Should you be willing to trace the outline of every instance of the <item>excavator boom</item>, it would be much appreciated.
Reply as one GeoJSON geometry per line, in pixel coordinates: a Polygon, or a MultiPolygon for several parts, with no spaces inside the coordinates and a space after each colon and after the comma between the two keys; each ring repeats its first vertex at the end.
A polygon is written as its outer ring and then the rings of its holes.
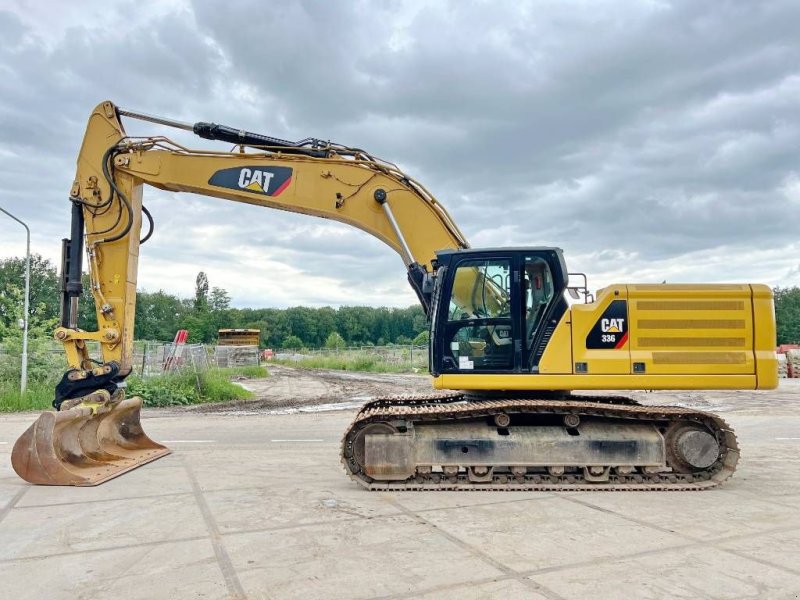
{"type": "Polygon", "coordinates": [[[336,220],[365,230],[401,254],[410,282],[427,312],[431,296],[430,273],[437,249],[469,246],[445,209],[424,188],[393,165],[377,159],[360,150],[314,139],[292,142],[211,123],[187,124],[122,110],[105,101],[92,111],[77,161],[77,172],[69,196],[72,207],[72,234],[63,247],[61,324],[54,333],[66,351],[69,369],[57,387],[52,412],[45,413],[17,440],[12,453],[12,466],[22,478],[33,483],[57,485],[95,485],[169,453],[168,449],[145,436],[140,421],[141,399],[125,399],[123,380],[132,370],[133,339],[139,247],[152,234],[152,230],[141,239],[143,216],[151,217],[142,204],[142,189],[145,184],[165,190],[188,192],[336,220]],[[189,130],[204,138],[238,144],[238,151],[228,152],[190,150],[162,137],[128,138],[121,121],[122,115],[189,130]],[[87,256],[98,325],[97,331],[81,331],[77,326],[77,301],[83,290],[81,280],[84,250],[87,256]],[[103,362],[95,365],[88,353],[88,342],[100,343],[103,362]]]}

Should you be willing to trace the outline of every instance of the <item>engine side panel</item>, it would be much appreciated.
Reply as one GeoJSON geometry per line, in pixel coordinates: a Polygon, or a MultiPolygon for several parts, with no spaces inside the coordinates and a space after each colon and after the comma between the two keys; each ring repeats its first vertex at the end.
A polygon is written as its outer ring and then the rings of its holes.
{"type": "Polygon", "coordinates": [[[663,375],[740,374],[755,374],[755,362],[753,332],[752,293],[749,285],[719,285],[688,284],[684,285],[628,285],[628,293],[631,322],[630,332],[631,362],[641,365],[634,372],[663,375]]]}
{"type": "Polygon", "coordinates": [[[612,285],[597,292],[597,300],[590,304],[574,305],[561,318],[542,357],[538,373],[490,374],[445,374],[434,379],[436,389],[483,390],[588,390],[611,389],[774,389],[777,385],[777,362],[775,354],[775,328],[772,292],[767,286],[740,284],[672,284],[612,285]]]}

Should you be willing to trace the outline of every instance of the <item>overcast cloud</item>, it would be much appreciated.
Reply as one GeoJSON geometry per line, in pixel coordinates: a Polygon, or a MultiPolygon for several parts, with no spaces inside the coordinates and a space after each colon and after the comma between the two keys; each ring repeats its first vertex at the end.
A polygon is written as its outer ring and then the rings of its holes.
{"type": "MultiPolygon", "coordinates": [[[[80,3],[4,0],[0,13],[0,204],[31,224],[33,249],[57,262],[61,238],[68,234],[68,193],[87,116],[98,102],[109,98],[122,107],[189,121],[213,121],[289,139],[313,136],[359,147],[396,163],[425,184],[449,210],[473,246],[552,245],[564,248],[570,270],[589,272],[592,288],[616,282],[763,282],[772,285],[800,285],[800,2],[488,2],[292,2],[104,2],[80,3]]],[[[227,288],[237,306],[356,304],[405,306],[414,302],[398,255],[365,233],[332,222],[212,199],[147,189],[144,200],[156,218],[156,236],[141,249],[140,288],[191,295],[197,271],[207,271],[211,285],[227,288]]],[[[0,222],[0,257],[23,254],[22,228],[4,217],[0,222]]],[[[142,123],[126,121],[129,134],[166,133],[142,123]]],[[[168,134],[186,145],[208,145],[181,131],[168,134]]]]}

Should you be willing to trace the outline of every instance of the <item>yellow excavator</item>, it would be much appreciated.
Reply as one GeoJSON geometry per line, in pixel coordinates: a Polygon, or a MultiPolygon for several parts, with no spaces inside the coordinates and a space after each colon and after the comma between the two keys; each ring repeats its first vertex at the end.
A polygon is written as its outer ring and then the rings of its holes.
{"type": "Polygon", "coordinates": [[[54,411],[45,412],[17,441],[12,454],[13,469],[29,483],[57,485],[95,485],[169,453],[168,449],[147,437],[140,424],[141,399],[125,397],[125,379],[131,372],[139,246],[153,234],[153,219],[141,202],[144,184],[174,192],[188,192],[336,220],[359,228],[383,241],[402,256],[410,283],[430,321],[429,363],[434,389],[429,395],[384,397],[365,403],[344,435],[340,455],[347,473],[365,488],[379,490],[509,490],[611,489],[620,490],[701,489],[715,486],[733,474],[739,455],[735,434],[719,416],[685,407],[642,405],[627,397],[590,393],[605,390],[773,389],[778,385],[772,291],[762,284],[611,285],[590,295],[584,274],[569,274],[559,247],[471,248],[445,209],[426,189],[395,166],[356,148],[311,138],[292,142],[212,123],[184,123],[120,109],[109,101],[99,104],[89,118],[69,199],[72,207],[71,235],[63,246],[61,323],[54,335],[64,346],[70,368],[55,389],[54,411]],[[192,150],[163,137],[129,137],[121,124],[123,116],[188,130],[203,138],[234,144],[232,151],[192,150]],[[82,331],[77,326],[77,304],[85,252],[96,309],[98,331],[82,331]],[[103,360],[93,362],[86,347],[88,342],[99,342],[103,360]],[[143,217],[149,221],[148,232],[141,238],[143,217]]]}

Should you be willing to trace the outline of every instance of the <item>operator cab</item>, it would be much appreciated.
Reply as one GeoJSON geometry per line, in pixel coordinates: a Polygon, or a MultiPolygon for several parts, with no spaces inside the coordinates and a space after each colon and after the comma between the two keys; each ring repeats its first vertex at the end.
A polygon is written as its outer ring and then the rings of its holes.
{"type": "Polygon", "coordinates": [[[568,307],[564,294],[568,284],[566,267],[561,249],[536,247],[469,250],[445,250],[437,253],[436,280],[432,304],[430,362],[433,376],[446,373],[537,373],[540,359],[558,322],[568,307]]]}

